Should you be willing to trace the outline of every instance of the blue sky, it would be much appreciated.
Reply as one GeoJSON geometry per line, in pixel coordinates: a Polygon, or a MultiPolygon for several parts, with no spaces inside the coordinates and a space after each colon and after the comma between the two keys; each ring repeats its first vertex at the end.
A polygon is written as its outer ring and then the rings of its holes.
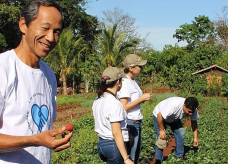
{"type": "MultiPolygon", "coordinates": [[[[91,15],[96,16],[100,19],[103,17],[103,10],[109,10],[113,11],[115,7],[123,10],[125,14],[129,14],[135,21],[137,28],[137,32],[143,37],[149,34],[147,38],[147,42],[151,44],[153,49],[160,51],[163,49],[164,45],[174,45],[178,41],[172,37],[175,32],[175,30],[179,28],[179,26],[186,23],[189,24],[193,21],[196,16],[203,15],[208,16],[211,21],[217,20],[218,16],[222,16],[221,10],[224,6],[228,6],[228,0],[89,0],[89,1],[86,7],[86,12],[91,15]]],[[[177,44],[181,46],[186,45],[183,41],[177,44]]]]}

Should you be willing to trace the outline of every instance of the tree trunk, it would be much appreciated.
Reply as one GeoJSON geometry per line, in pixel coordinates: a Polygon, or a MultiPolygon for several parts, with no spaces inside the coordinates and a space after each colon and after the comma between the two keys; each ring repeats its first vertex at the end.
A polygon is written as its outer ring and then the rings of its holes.
{"type": "Polygon", "coordinates": [[[86,77],[85,84],[85,92],[88,93],[89,91],[89,87],[90,79],[89,81],[86,77]]]}
{"type": "Polygon", "coordinates": [[[63,89],[63,93],[64,95],[68,95],[67,91],[67,87],[66,76],[64,75],[62,75],[63,89]]]}
{"type": "Polygon", "coordinates": [[[73,85],[72,83],[73,87],[73,94],[75,94],[75,79],[73,75],[73,85]]]}
{"type": "Polygon", "coordinates": [[[94,77],[93,80],[93,93],[95,93],[95,86],[94,77]]]}

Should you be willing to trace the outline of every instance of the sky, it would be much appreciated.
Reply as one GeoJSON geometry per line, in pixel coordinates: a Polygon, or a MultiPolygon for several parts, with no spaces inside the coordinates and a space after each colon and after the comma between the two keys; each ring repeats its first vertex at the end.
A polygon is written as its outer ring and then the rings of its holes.
{"type": "Polygon", "coordinates": [[[91,15],[96,16],[100,21],[104,16],[103,11],[107,10],[114,11],[114,8],[122,9],[124,14],[127,14],[131,17],[135,19],[135,26],[137,27],[137,31],[142,38],[150,34],[147,38],[147,42],[151,44],[152,48],[158,51],[162,51],[165,45],[173,45],[177,44],[182,47],[187,44],[184,42],[177,42],[177,39],[173,38],[176,29],[180,29],[180,26],[186,23],[191,24],[194,19],[200,15],[208,16],[211,21],[218,20],[218,17],[223,15],[221,11],[224,6],[228,6],[228,0],[88,0],[88,4],[86,6],[86,12],[91,15]]]}

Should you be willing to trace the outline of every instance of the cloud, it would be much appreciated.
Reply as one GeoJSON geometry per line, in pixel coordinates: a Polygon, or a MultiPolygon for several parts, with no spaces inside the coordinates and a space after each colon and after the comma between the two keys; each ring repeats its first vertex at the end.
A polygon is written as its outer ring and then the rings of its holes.
{"type": "Polygon", "coordinates": [[[180,46],[185,46],[186,44],[186,42],[182,42],[184,41],[178,43],[177,39],[175,38],[173,38],[173,34],[175,34],[175,30],[178,28],[166,27],[153,27],[151,28],[138,28],[138,33],[143,37],[147,36],[147,42],[150,43],[155,50],[162,51],[165,45],[170,45],[175,46],[173,45],[178,44],[180,46]]]}

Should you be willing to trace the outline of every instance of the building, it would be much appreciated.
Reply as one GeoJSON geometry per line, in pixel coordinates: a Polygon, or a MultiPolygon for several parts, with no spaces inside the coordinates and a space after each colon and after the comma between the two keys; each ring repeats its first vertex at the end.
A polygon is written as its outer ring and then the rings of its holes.
{"type": "Polygon", "coordinates": [[[207,73],[207,78],[206,76],[207,84],[209,85],[216,81],[217,83],[217,84],[221,85],[222,79],[222,73],[228,73],[228,70],[219,66],[215,64],[216,65],[213,65],[211,66],[200,70],[192,73],[192,75],[201,74],[207,73]]]}

